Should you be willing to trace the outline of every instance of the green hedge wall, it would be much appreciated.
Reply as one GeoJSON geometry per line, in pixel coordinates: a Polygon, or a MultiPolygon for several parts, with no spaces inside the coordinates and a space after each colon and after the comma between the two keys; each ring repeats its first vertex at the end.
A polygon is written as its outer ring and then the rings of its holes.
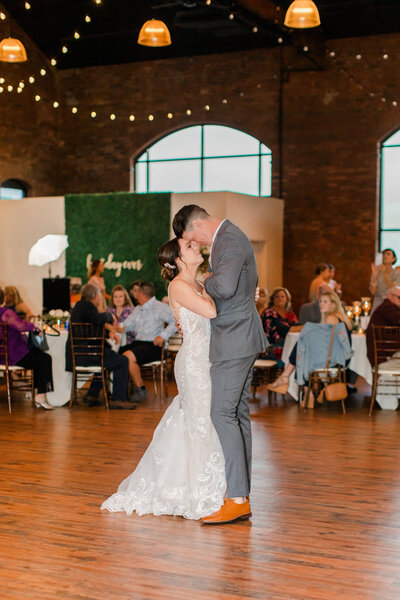
{"type": "Polygon", "coordinates": [[[128,288],[133,280],[143,280],[155,282],[158,297],[165,295],[166,286],[161,277],[156,255],[159,247],[170,238],[170,193],[139,194],[122,192],[105,194],[74,194],[65,196],[65,229],[68,236],[69,246],[66,253],[66,272],[68,277],[81,277],[83,284],[87,282],[87,257],[90,253],[93,259],[104,258],[106,266],[103,276],[108,294],[114,285],[120,284],[128,288]],[[118,268],[121,272],[118,277],[118,268]]]}

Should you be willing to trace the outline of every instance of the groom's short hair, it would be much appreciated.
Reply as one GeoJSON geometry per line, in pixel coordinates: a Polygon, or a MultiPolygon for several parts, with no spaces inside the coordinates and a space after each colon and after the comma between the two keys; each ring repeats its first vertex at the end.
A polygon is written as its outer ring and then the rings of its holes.
{"type": "Polygon", "coordinates": [[[206,210],[195,204],[183,206],[175,215],[173,221],[173,229],[175,234],[177,238],[182,238],[183,233],[193,228],[192,224],[194,220],[206,219],[210,217],[206,210]]]}

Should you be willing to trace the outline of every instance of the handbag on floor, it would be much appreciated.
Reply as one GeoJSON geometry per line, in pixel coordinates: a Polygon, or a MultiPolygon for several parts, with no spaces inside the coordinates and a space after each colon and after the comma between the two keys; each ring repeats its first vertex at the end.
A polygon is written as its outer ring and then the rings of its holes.
{"type": "MultiPolygon", "coordinates": [[[[344,400],[348,396],[346,384],[343,382],[334,382],[329,384],[325,382],[324,384],[324,388],[321,393],[322,393],[327,401],[337,401],[344,400]]],[[[331,337],[328,357],[325,369],[326,369],[327,375],[329,375],[329,364],[332,350],[335,328],[333,324],[331,337]]]]}

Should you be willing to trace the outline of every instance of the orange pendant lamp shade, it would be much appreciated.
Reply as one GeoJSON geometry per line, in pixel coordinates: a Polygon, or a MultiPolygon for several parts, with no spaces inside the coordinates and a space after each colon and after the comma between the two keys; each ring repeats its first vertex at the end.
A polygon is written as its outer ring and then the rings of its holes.
{"type": "Polygon", "coordinates": [[[300,29],[316,27],[320,25],[320,18],[318,10],[315,4],[312,0],[294,0],[287,10],[284,23],[287,27],[300,29]]]}
{"type": "Polygon", "coordinates": [[[171,38],[170,33],[167,27],[164,22],[159,20],[151,19],[144,23],[140,31],[138,39],[138,44],[146,46],[157,47],[171,45],[171,38]]]}
{"type": "Polygon", "coordinates": [[[25,48],[23,44],[18,39],[10,38],[3,39],[0,43],[0,61],[7,62],[23,62],[27,61],[27,56],[25,48]]]}

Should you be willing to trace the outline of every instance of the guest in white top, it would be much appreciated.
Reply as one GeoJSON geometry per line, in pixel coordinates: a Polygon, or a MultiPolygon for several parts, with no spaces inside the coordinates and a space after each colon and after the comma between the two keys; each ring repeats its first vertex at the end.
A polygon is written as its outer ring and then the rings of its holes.
{"type": "Polygon", "coordinates": [[[382,251],[382,264],[378,266],[373,263],[371,266],[370,292],[374,294],[374,298],[371,313],[384,301],[388,290],[394,286],[400,286],[400,270],[393,268],[398,258],[393,250],[388,248],[382,251]]]}

